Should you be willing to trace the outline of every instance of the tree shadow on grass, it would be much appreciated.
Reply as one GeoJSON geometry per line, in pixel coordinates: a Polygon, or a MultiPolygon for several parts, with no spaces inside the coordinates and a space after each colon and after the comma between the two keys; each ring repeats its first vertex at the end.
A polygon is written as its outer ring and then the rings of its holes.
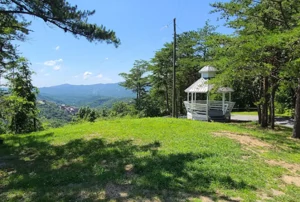
{"type": "MultiPolygon", "coordinates": [[[[214,154],[210,153],[187,153],[165,154],[158,149],[162,145],[157,141],[149,144],[137,145],[131,140],[124,140],[112,142],[108,142],[104,139],[93,139],[89,140],[79,139],[71,141],[64,145],[52,145],[41,137],[36,138],[31,136],[21,138],[16,135],[13,141],[23,141],[19,148],[12,145],[0,149],[5,155],[14,154],[15,158],[9,159],[5,168],[0,168],[3,172],[0,176],[0,193],[0,197],[5,200],[22,201],[26,200],[33,201],[58,201],[62,200],[81,201],[107,201],[111,199],[122,200],[128,199],[139,200],[151,200],[158,199],[168,201],[181,201],[191,197],[208,196],[216,199],[225,198],[216,193],[211,186],[213,182],[229,189],[256,189],[242,181],[236,181],[226,174],[210,172],[209,168],[202,166],[202,162],[206,159],[212,158],[214,154]]],[[[45,134],[48,138],[54,134],[45,134]]]]}

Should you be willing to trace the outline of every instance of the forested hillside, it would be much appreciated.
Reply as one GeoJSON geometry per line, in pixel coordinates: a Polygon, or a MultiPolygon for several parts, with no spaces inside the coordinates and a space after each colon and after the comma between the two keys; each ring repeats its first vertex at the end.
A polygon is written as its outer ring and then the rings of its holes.
{"type": "Polygon", "coordinates": [[[60,98],[65,99],[68,97],[79,97],[94,96],[111,97],[118,98],[129,97],[133,97],[134,95],[131,91],[121,86],[117,83],[113,83],[111,84],[105,84],[83,85],[75,85],[65,84],[56,86],[39,88],[40,94],[43,95],[52,96],[60,98]]]}
{"type": "Polygon", "coordinates": [[[108,107],[109,109],[115,102],[124,101],[130,101],[134,96],[135,94],[121,86],[117,82],[112,84],[106,84],[84,85],[73,85],[67,84],[56,86],[49,87],[39,88],[39,92],[38,96],[39,100],[45,100],[57,103],[58,104],[65,104],[74,106],[78,107],[87,106],[94,108],[108,107]]]}
{"type": "Polygon", "coordinates": [[[38,101],[37,107],[39,110],[39,116],[43,123],[49,127],[57,127],[62,126],[71,121],[73,115],[65,110],[62,110],[58,104],[46,101],[38,101]]]}

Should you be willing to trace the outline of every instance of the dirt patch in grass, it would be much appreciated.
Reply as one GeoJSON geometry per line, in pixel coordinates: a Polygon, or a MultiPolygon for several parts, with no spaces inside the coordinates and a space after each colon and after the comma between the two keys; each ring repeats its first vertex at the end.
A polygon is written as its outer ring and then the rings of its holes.
{"type": "MultiPolygon", "coordinates": [[[[215,136],[220,137],[226,137],[237,141],[241,144],[245,146],[252,147],[256,147],[265,148],[263,149],[256,150],[259,152],[264,152],[264,149],[268,149],[272,148],[272,145],[252,137],[242,134],[238,134],[225,131],[220,131],[222,132],[218,132],[214,133],[215,136]]],[[[298,164],[294,164],[288,163],[284,161],[268,160],[264,159],[267,164],[274,166],[279,166],[286,169],[297,176],[283,175],[282,178],[283,182],[287,184],[292,184],[298,187],[300,187],[300,176],[297,175],[298,172],[300,172],[300,165],[298,164]]],[[[272,193],[273,196],[279,196],[284,194],[283,192],[275,190],[273,190],[272,193]]],[[[262,195],[262,199],[265,200],[269,198],[270,197],[266,195],[266,196],[262,195]],[[266,198],[263,197],[268,197],[266,198]]],[[[246,149],[255,152],[253,153],[258,153],[250,148],[246,148],[246,149]]],[[[247,156],[242,158],[247,159],[247,156]]]]}
{"type": "Polygon", "coordinates": [[[294,176],[284,175],[282,178],[283,181],[288,184],[292,184],[298,187],[300,187],[300,177],[298,176],[294,176]]]}
{"type": "Polygon", "coordinates": [[[270,201],[272,200],[273,202],[275,196],[276,197],[281,196],[286,194],[281,191],[273,189],[271,189],[270,192],[267,193],[263,192],[257,192],[258,199],[259,198],[262,200],[257,200],[257,202],[260,202],[270,200],[270,201]]]}
{"type": "MultiPolygon", "coordinates": [[[[269,160],[265,160],[265,162],[269,164],[269,165],[278,166],[282,167],[286,169],[296,176],[284,175],[282,177],[283,182],[285,182],[287,184],[292,184],[298,187],[300,187],[300,176],[297,176],[297,172],[299,172],[300,170],[300,165],[298,164],[292,164],[282,161],[269,160]]],[[[273,190],[273,194],[274,196],[283,195],[279,192],[281,191],[274,192],[273,190]]]]}
{"type": "Polygon", "coordinates": [[[300,165],[298,164],[291,164],[284,161],[283,161],[268,160],[264,161],[270,165],[283,167],[284,168],[295,174],[300,171],[300,165]]]}
{"type": "Polygon", "coordinates": [[[203,196],[200,197],[200,198],[202,202],[213,202],[213,200],[211,198],[203,196]]]}
{"type": "Polygon", "coordinates": [[[225,131],[220,131],[222,132],[217,132],[213,134],[216,136],[223,137],[227,137],[231,139],[236,140],[243,145],[246,145],[252,147],[256,147],[271,148],[271,145],[267,143],[257,139],[253,137],[248,136],[243,134],[238,134],[225,131]]]}
{"type": "Polygon", "coordinates": [[[272,195],[275,196],[281,196],[285,194],[284,192],[278,190],[272,189],[272,195]]]}
{"type": "Polygon", "coordinates": [[[90,140],[95,138],[99,138],[100,136],[101,135],[97,133],[95,134],[90,134],[85,136],[84,139],[86,140],[90,140]]]}

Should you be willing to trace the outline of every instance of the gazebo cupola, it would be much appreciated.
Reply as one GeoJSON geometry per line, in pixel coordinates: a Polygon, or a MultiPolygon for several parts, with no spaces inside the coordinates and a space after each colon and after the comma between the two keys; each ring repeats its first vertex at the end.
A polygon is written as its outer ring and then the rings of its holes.
{"type": "Polygon", "coordinates": [[[205,79],[210,79],[215,77],[217,70],[217,69],[211,66],[205,66],[198,72],[201,73],[201,77],[205,79]]]}

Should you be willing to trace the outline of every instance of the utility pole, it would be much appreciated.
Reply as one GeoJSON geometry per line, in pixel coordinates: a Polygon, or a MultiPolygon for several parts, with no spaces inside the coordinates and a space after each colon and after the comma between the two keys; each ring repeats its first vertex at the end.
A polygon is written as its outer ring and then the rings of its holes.
{"type": "Polygon", "coordinates": [[[173,87],[172,104],[172,117],[177,118],[177,114],[176,99],[176,19],[175,17],[173,21],[174,29],[174,34],[173,51],[173,87]]]}

